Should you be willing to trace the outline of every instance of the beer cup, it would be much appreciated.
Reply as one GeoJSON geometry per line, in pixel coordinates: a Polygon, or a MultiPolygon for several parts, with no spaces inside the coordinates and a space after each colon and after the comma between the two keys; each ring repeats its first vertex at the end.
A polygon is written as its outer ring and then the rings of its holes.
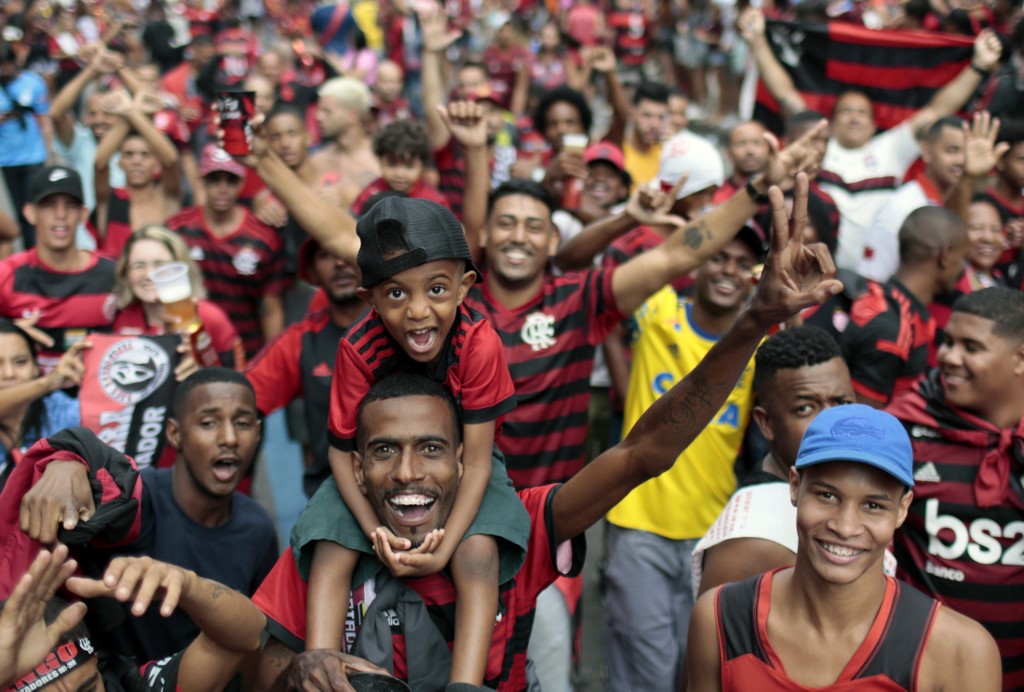
{"type": "Polygon", "coordinates": [[[178,319],[178,328],[182,331],[188,331],[190,326],[198,322],[198,316],[195,303],[192,297],[192,290],[188,265],[183,262],[171,262],[153,269],[150,273],[150,277],[154,284],[159,299],[168,315],[178,319]]]}

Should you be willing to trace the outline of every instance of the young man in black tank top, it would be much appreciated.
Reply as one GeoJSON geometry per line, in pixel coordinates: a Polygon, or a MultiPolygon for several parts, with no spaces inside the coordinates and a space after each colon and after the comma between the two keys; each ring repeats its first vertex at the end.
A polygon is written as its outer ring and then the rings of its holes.
{"type": "Polygon", "coordinates": [[[709,591],[697,602],[689,628],[689,690],[775,689],[868,690],[1000,690],[1001,682],[1000,658],[994,640],[979,624],[883,574],[882,557],[896,529],[904,522],[913,494],[912,450],[906,432],[894,416],[857,403],[825,410],[809,425],[790,476],[791,500],[797,508],[798,549],[795,567],[781,569],[709,591]]]}

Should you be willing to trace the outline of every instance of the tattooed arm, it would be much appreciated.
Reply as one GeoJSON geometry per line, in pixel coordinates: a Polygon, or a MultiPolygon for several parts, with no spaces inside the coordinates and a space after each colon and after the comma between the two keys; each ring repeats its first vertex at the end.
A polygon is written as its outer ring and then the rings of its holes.
{"type": "Polygon", "coordinates": [[[566,540],[583,532],[641,483],[670,469],[678,456],[698,435],[721,407],[768,329],[811,305],[820,303],[841,290],[842,284],[834,279],[835,267],[827,250],[820,244],[804,247],[802,240],[802,230],[806,221],[807,179],[802,173],[798,179],[792,219],[787,216],[781,190],[774,188],[770,192],[774,227],[770,254],[760,281],[751,301],[729,331],[716,344],[696,368],[650,407],[637,422],[623,441],[598,457],[564,485],[553,499],[554,519],[558,541],[566,540]]]}
{"type": "Polygon", "coordinates": [[[166,618],[177,608],[184,610],[200,629],[200,634],[185,650],[178,670],[177,683],[178,689],[200,692],[223,690],[248,655],[255,655],[259,648],[261,635],[265,625],[265,617],[247,597],[219,583],[198,576],[195,572],[145,557],[119,557],[111,561],[102,580],[74,577],[67,580],[67,589],[84,598],[111,597],[124,603],[132,603],[131,614],[138,616],[143,614],[154,600],[161,600],[160,614],[166,618]]]}
{"type": "MultiPolygon", "coordinates": [[[[672,231],[661,245],[632,259],[619,267],[613,277],[613,288],[620,311],[628,314],[635,310],[652,294],[673,279],[694,269],[725,247],[742,227],[761,207],[745,189],[732,196],[727,202],[672,231]]],[[[793,186],[794,176],[818,160],[820,154],[811,145],[812,139],[823,131],[827,124],[824,120],[780,152],[773,136],[765,135],[771,152],[764,174],[750,181],[758,195],[767,192],[770,185],[784,185],[787,189],[793,186]]],[[[683,178],[668,195],[668,207],[659,199],[650,200],[655,211],[668,212],[675,208],[677,193],[685,182],[683,178]]]]}

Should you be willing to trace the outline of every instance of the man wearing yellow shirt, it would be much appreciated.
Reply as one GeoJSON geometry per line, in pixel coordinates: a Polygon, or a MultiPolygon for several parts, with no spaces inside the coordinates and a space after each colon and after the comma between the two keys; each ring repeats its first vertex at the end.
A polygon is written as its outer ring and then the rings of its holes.
{"type": "MultiPolygon", "coordinates": [[[[609,690],[679,691],[685,653],[687,626],[693,603],[690,582],[690,553],[725,505],[737,485],[733,468],[753,406],[752,359],[714,420],[684,452],[670,471],[637,487],[608,514],[608,562],[606,570],[606,653],[609,672],[609,690]]],[[[743,228],[734,240],[697,271],[694,299],[683,299],[669,285],[654,295],[634,314],[632,341],[633,360],[625,411],[624,435],[654,401],[692,370],[736,319],[752,290],[754,268],[763,258],[763,238],[751,228],[743,228]]]]}

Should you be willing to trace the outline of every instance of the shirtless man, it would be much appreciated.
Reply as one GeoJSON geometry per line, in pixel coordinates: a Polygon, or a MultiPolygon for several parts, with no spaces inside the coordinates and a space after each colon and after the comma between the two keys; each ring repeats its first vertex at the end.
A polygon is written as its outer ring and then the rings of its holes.
{"type": "Polygon", "coordinates": [[[698,599],[689,628],[689,692],[708,690],[774,689],[955,690],[992,691],[1001,689],[1000,657],[995,642],[981,625],[883,574],[883,555],[897,528],[905,521],[913,496],[913,452],[903,425],[893,416],[859,403],[823,410],[808,427],[790,475],[790,497],[797,510],[798,549],[794,568],[782,568],[712,590],[698,599]]]}
{"type": "Polygon", "coordinates": [[[367,130],[370,115],[371,95],[368,86],[357,79],[349,77],[339,77],[328,80],[320,86],[316,117],[324,146],[312,156],[312,162],[322,176],[328,190],[332,192],[332,201],[342,208],[349,208],[363,189],[380,175],[380,167],[372,147],[372,142],[367,130]]]}
{"type": "Polygon", "coordinates": [[[118,117],[98,144],[94,169],[96,208],[89,222],[100,253],[113,258],[119,257],[125,242],[132,232],[148,224],[163,224],[166,219],[180,210],[182,197],[181,176],[177,149],[168,137],[158,130],[151,119],[152,114],[163,108],[158,96],[141,90],[132,98],[125,92],[114,92],[104,102],[104,110],[118,117]],[[121,153],[120,165],[125,173],[126,188],[112,188],[109,183],[109,164],[115,152],[121,153]]]}

